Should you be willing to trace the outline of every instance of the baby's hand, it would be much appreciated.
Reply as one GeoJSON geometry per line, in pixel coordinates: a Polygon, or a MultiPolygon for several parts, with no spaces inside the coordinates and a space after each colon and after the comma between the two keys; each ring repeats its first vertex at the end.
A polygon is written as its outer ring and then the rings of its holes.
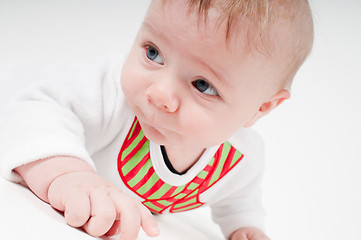
{"type": "Polygon", "coordinates": [[[55,179],[50,186],[48,192],[49,203],[55,208],[63,212],[67,223],[71,226],[76,227],[81,227],[89,234],[93,236],[115,235],[121,231],[121,240],[136,240],[140,226],[150,236],[155,236],[159,235],[159,230],[156,222],[148,209],[138,201],[123,193],[116,187],[102,178],[94,172],[72,172],[60,176],[55,179]]]}
{"type": "Polygon", "coordinates": [[[256,228],[252,227],[243,227],[245,228],[240,228],[234,232],[231,236],[230,240],[270,240],[262,231],[256,228]]]}

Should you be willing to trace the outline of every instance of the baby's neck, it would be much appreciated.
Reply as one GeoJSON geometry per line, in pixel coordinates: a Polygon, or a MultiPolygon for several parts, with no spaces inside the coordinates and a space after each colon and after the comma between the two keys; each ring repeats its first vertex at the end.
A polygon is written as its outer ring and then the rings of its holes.
{"type": "Polygon", "coordinates": [[[203,153],[205,149],[203,148],[184,148],[176,146],[177,147],[171,146],[165,146],[165,149],[170,162],[173,167],[177,172],[182,173],[186,172],[189,169],[197,162],[203,153]]]}

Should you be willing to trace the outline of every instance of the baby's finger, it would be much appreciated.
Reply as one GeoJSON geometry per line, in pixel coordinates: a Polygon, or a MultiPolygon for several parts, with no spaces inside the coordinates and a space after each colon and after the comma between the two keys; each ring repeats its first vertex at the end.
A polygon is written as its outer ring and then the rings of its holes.
{"type": "Polygon", "coordinates": [[[237,239],[241,240],[248,240],[248,238],[245,232],[243,232],[240,234],[240,238],[237,239]]]}
{"type": "Polygon", "coordinates": [[[105,235],[107,236],[111,236],[118,235],[120,231],[120,222],[121,221],[118,220],[114,221],[113,225],[105,235]]]}
{"type": "Polygon", "coordinates": [[[269,240],[271,239],[264,235],[260,237],[260,240],[269,240]]]}
{"type": "Polygon", "coordinates": [[[90,213],[90,203],[89,198],[87,194],[83,192],[73,192],[68,194],[66,199],[64,201],[65,208],[64,210],[64,214],[67,224],[74,227],[80,227],[84,225],[87,221],[89,219],[90,213]]]}
{"type": "Polygon", "coordinates": [[[83,227],[86,232],[93,236],[101,236],[108,232],[112,226],[116,218],[116,210],[112,201],[109,197],[107,192],[102,189],[91,190],[90,196],[91,208],[91,216],[87,223],[83,227]]]}
{"type": "Polygon", "coordinates": [[[147,235],[151,237],[155,237],[159,235],[160,233],[160,231],[158,225],[150,211],[143,205],[141,204],[139,204],[139,208],[141,216],[141,225],[144,231],[147,235]]]}
{"type": "Polygon", "coordinates": [[[110,196],[114,203],[117,210],[120,221],[120,226],[121,240],[136,240],[139,232],[141,220],[138,205],[136,201],[130,197],[118,191],[111,191],[110,196]]]}
{"type": "Polygon", "coordinates": [[[120,219],[120,224],[121,240],[136,240],[140,229],[141,220],[140,219],[139,211],[137,207],[130,204],[127,208],[122,210],[121,212],[120,219]]]}

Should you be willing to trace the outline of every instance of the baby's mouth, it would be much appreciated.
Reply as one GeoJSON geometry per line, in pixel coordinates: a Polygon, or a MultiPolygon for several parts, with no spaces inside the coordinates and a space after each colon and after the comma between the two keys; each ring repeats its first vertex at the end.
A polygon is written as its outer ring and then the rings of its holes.
{"type": "Polygon", "coordinates": [[[151,110],[151,111],[146,118],[147,121],[148,119],[149,124],[153,126],[156,126],[157,124],[155,116],[156,116],[155,110],[151,110]]]}
{"type": "Polygon", "coordinates": [[[139,106],[136,107],[136,112],[135,112],[140,122],[148,125],[159,132],[164,133],[164,134],[168,132],[169,133],[173,132],[174,133],[178,133],[178,131],[175,131],[171,129],[173,128],[168,128],[169,124],[164,124],[162,123],[167,123],[167,121],[160,121],[163,120],[167,120],[165,119],[160,119],[160,113],[155,109],[151,107],[142,108],[139,106]]]}

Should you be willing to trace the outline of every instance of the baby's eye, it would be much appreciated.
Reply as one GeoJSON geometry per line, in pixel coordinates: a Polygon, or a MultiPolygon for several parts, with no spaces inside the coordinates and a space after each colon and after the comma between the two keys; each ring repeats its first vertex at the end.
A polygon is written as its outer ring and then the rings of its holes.
{"type": "Polygon", "coordinates": [[[148,45],[146,55],[148,59],[155,62],[160,64],[164,64],[161,55],[160,55],[158,50],[155,47],[149,46],[148,45]]]}
{"type": "Polygon", "coordinates": [[[218,96],[219,95],[216,89],[204,80],[200,79],[198,79],[194,81],[193,80],[192,84],[198,91],[207,95],[216,96],[218,96]]]}

